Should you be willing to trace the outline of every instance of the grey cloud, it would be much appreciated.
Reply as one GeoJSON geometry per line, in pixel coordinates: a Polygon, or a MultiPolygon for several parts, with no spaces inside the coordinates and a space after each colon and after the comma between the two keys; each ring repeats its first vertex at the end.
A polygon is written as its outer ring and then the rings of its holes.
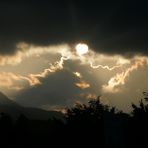
{"type": "Polygon", "coordinates": [[[28,106],[40,107],[48,105],[52,108],[54,106],[69,106],[74,105],[75,101],[79,101],[86,102],[86,101],[82,96],[81,98],[80,94],[90,93],[93,94],[100,94],[99,86],[101,90],[101,86],[103,82],[96,81],[95,77],[92,77],[88,70],[88,66],[83,65],[79,65],[79,63],[75,62],[72,63],[67,61],[65,65],[66,68],[62,70],[55,73],[51,74],[50,73],[48,77],[41,79],[40,79],[42,83],[41,85],[37,85],[33,87],[29,87],[25,89],[18,92],[15,97],[16,97],[16,101],[23,105],[28,106]],[[82,79],[88,83],[89,83],[91,87],[89,88],[84,89],[84,90],[77,87],[76,87],[75,83],[80,81],[81,80],[72,73],[77,71],[81,73],[82,73],[83,78],[82,79]]]}
{"type": "Polygon", "coordinates": [[[71,73],[64,71],[60,71],[55,74],[51,74],[49,77],[42,80],[42,85],[34,86],[36,87],[29,88],[21,92],[17,96],[17,101],[22,104],[27,106],[31,106],[40,107],[44,105],[50,104],[51,106],[58,105],[56,104],[63,106],[61,105],[65,105],[69,104],[69,100],[70,102],[74,101],[76,94],[80,93],[80,89],[76,87],[75,87],[74,83],[76,80],[76,79],[71,73]]]}
{"type": "Polygon", "coordinates": [[[113,93],[104,94],[105,98],[103,102],[106,102],[104,101],[108,100],[109,105],[114,106],[115,106],[119,109],[124,111],[127,112],[131,111],[131,103],[139,104],[139,100],[143,98],[142,92],[146,91],[147,93],[148,84],[147,82],[148,78],[147,74],[148,66],[140,68],[136,71],[133,71],[126,82],[125,85],[121,86],[121,92],[115,93],[111,94],[113,93]]]}
{"type": "MultiPolygon", "coordinates": [[[[102,95],[104,103],[109,102],[109,105],[114,106],[125,111],[129,111],[131,106],[131,102],[132,102],[136,103],[143,91],[147,91],[148,84],[147,81],[147,66],[140,67],[139,69],[132,72],[126,81],[124,85],[119,86],[119,87],[121,91],[114,93],[104,92],[103,94],[102,89],[103,84],[107,84],[111,77],[113,77],[119,71],[109,71],[105,69],[92,69],[89,65],[85,64],[87,65],[80,64],[80,61],[75,61],[67,60],[69,61],[65,61],[64,68],[64,69],[55,73],[49,75],[48,77],[40,79],[42,83],[41,85],[37,85],[33,87],[29,87],[23,90],[22,90],[15,94],[16,100],[18,102],[23,105],[27,106],[40,107],[48,107],[50,108],[63,106],[63,107],[67,106],[71,106],[76,101],[86,102],[86,95],[89,94],[102,95]],[[90,88],[84,89],[84,90],[79,88],[74,85],[74,83],[79,82],[79,78],[76,77],[73,73],[73,72],[77,72],[76,71],[81,73],[82,77],[83,80],[90,84],[90,88]]],[[[106,61],[105,60],[102,64],[104,65],[106,61]]]]}

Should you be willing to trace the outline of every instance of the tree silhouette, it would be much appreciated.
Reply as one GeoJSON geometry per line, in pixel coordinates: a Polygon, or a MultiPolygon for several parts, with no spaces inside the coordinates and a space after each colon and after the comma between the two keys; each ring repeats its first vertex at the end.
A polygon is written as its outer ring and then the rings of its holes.
{"type": "Polygon", "coordinates": [[[77,140],[78,142],[79,140],[79,144],[92,147],[98,147],[98,144],[100,148],[104,147],[104,116],[105,108],[100,102],[100,97],[96,98],[98,99],[90,100],[87,105],[79,103],[76,103],[74,107],[70,109],[67,110],[67,123],[71,133],[71,130],[75,136],[76,134],[77,140]]]}
{"type": "Polygon", "coordinates": [[[145,92],[143,93],[144,97],[144,98],[139,101],[139,105],[132,104],[132,109],[133,107],[131,121],[129,125],[129,129],[130,133],[129,132],[130,138],[130,146],[141,147],[148,147],[147,139],[148,127],[148,110],[147,93],[145,92]]]}

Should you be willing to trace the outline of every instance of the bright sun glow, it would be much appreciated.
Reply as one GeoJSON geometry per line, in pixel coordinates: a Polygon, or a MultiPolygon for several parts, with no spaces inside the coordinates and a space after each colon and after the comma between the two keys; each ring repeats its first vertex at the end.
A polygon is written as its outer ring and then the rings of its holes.
{"type": "Polygon", "coordinates": [[[78,55],[82,55],[87,53],[88,51],[88,46],[85,44],[80,43],[76,45],[76,50],[78,55]]]}

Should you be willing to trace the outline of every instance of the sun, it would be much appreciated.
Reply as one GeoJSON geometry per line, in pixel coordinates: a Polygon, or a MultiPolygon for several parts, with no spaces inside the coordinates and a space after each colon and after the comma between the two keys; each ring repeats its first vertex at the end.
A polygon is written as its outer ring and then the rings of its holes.
{"type": "Polygon", "coordinates": [[[75,48],[77,52],[78,55],[82,55],[87,53],[88,51],[88,45],[83,43],[78,43],[80,44],[77,44],[75,48]]]}

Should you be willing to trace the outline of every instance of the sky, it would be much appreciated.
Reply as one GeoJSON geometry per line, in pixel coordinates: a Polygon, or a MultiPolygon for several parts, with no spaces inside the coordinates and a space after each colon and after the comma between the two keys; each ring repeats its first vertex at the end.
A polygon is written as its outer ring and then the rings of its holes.
{"type": "Polygon", "coordinates": [[[142,0],[124,0],[103,1],[63,0],[39,1],[29,0],[31,1],[4,1],[0,2],[0,63],[0,91],[4,92],[10,98],[25,106],[39,107],[49,110],[62,108],[66,106],[71,106],[77,102],[81,102],[85,103],[89,100],[101,95],[101,101],[106,104],[116,107],[125,111],[129,111],[132,102],[137,103],[143,92],[148,90],[148,52],[147,48],[148,24],[148,6],[146,2],[142,0]]]}

